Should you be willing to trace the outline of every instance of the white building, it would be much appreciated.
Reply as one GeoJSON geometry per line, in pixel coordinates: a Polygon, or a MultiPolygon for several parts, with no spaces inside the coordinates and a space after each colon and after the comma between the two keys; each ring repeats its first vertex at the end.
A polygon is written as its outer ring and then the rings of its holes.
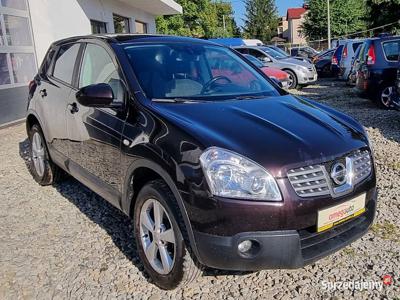
{"type": "Polygon", "coordinates": [[[182,7],[173,0],[0,0],[0,125],[23,117],[26,106],[27,92],[26,88],[27,84],[34,76],[50,44],[56,40],[72,36],[96,33],[156,33],[155,17],[159,15],[170,15],[182,13],[182,7]]]}

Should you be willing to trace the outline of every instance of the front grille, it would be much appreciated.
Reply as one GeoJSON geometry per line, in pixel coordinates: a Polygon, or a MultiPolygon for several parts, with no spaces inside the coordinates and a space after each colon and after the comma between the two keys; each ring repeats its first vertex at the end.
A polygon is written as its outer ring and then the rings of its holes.
{"type": "Polygon", "coordinates": [[[290,182],[297,195],[301,197],[311,197],[328,195],[335,196],[343,195],[344,192],[335,192],[336,186],[331,179],[328,171],[335,162],[342,161],[342,162],[349,161],[349,165],[346,165],[347,169],[352,169],[353,175],[353,181],[348,183],[348,188],[345,192],[351,192],[355,185],[363,181],[371,174],[372,168],[371,158],[368,150],[357,150],[348,156],[348,159],[342,158],[319,165],[312,165],[289,170],[287,175],[290,182]]]}
{"type": "Polygon", "coordinates": [[[293,169],[288,172],[288,176],[289,180],[295,191],[299,196],[304,197],[310,197],[326,195],[330,194],[329,186],[324,170],[324,166],[317,165],[313,166],[302,167],[297,169],[293,169]]]}
{"type": "Polygon", "coordinates": [[[354,182],[354,184],[357,184],[364,180],[364,179],[368,177],[372,170],[370,155],[368,151],[367,150],[361,151],[359,150],[350,156],[353,162],[354,182]]]}

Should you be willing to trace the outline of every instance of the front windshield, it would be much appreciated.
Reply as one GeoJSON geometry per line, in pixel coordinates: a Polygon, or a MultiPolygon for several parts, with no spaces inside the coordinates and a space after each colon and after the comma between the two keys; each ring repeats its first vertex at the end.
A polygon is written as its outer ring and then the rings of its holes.
{"type": "Polygon", "coordinates": [[[197,43],[190,44],[178,43],[163,43],[157,44],[126,45],[124,48],[140,84],[147,97],[153,99],[175,99],[214,100],[234,98],[249,96],[266,96],[279,95],[278,91],[258,72],[230,49],[224,47],[197,43]]]}
{"type": "Polygon", "coordinates": [[[261,51],[262,50],[275,59],[279,59],[286,58],[287,56],[287,55],[280,53],[277,51],[271,48],[267,47],[260,47],[261,51]]]}

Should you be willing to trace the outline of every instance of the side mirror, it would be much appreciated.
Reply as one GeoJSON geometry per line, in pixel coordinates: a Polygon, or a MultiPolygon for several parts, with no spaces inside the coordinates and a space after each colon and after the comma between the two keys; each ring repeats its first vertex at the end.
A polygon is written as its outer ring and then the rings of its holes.
{"type": "Polygon", "coordinates": [[[112,89],[110,85],[105,83],[98,83],[100,84],[95,84],[84,87],[79,90],[76,94],[76,98],[79,103],[84,106],[91,107],[111,107],[114,99],[114,94],[112,89]]]}

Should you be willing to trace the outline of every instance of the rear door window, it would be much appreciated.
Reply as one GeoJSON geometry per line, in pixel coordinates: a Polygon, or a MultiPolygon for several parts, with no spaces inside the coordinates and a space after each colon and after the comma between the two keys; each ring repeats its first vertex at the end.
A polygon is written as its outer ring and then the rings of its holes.
{"type": "Polygon", "coordinates": [[[399,57],[400,41],[400,40],[395,40],[391,41],[385,42],[383,44],[383,48],[385,56],[388,61],[397,61],[399,57]]]}
{"type": "Polygon", "coordinates": [[[69,44],[61,46],[57,54],[54,66],[53,77],[54,77],[70,85],[72,84],[73,75],[76,59],[80,48],[80,44],[74,43],[76,44],[69,44]]]}

